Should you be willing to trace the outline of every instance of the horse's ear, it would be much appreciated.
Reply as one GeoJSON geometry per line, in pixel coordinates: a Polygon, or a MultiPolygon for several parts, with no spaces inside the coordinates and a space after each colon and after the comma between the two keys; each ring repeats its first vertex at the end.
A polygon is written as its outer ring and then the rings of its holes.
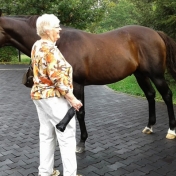
{"type": "Polygon", "coordinates": [[[2,9],[0,9],[0,18],[2,15],[2,9]]]}

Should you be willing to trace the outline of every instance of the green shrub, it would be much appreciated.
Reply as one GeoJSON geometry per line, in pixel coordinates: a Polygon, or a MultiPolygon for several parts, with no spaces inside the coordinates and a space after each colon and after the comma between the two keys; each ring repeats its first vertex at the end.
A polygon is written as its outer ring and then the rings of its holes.
{"type": "Polygon", "coordinates": [[[13,60],[11,59],[18,58],[18,50],[13,47],[9,46],[4,47],[0,48],[0,62],[10,62],[13,60]]]}

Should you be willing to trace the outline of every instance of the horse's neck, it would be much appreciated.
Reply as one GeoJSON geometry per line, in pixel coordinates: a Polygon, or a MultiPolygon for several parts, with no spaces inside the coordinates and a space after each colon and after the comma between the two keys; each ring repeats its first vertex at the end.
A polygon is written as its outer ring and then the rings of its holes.
{"type": "Polygon", "coordinates": [[[27,55],[30,56],[31,52],[31,49],[36,40],[40,39],[39,38],[39,37],[35,32],[34,34],[30,32],[28,36],[24,35],[22,37],[22,41],[20,42],[19,43],[17,39],[16,41],[19,48],[18,49],[23,52],[27,55]]]}
{"type": "Polygon", "coordinates": [[[18,49],[27,55],[30,56],[31,49],[33,44],[39,37],[36,33],[36,32],[35,28],[30,27],[23,18],[20,21],[20,18],[16,20],[16,24],[14,24],[13,27],[9,28],[9,33],[8,33],[10,37],[10,44],[18,49]]]}

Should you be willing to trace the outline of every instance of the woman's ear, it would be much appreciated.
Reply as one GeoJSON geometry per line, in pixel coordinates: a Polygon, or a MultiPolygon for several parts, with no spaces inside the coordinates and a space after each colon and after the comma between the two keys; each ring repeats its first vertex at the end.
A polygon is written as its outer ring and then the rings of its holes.
{"type": "Polygon", "coordinates": [[[48,36],[50,34],[50,30],[49,29],[45,29],[45,32],[48,36]]]}

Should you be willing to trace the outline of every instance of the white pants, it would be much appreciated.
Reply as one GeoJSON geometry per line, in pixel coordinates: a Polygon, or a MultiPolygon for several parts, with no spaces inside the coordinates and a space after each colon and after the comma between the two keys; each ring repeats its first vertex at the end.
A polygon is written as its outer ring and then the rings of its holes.
{"type": "Polygon", "coordinates": [[[54,97],[52,98],[36,100],[33,100],[37,110],[40,124],[39,136],[40,140],[40,157],[39,174],[42,176],[49,176],[52,174],[54,166],[54,154],[57,141],[58,140],[59,145],[60,149],[63,167],[63,175],[66,176],[76,176],[77,166],[76,155],[75,150],[76,152],[76,126],[75,117],[72,118],[72,119],[67,126],[64,132],[61,132],[55,128],[56,124],[60,122],[60,120],[64,117],[70,106],[66,99],[65,100],[62,96],[61,98],[54,97]]]}

